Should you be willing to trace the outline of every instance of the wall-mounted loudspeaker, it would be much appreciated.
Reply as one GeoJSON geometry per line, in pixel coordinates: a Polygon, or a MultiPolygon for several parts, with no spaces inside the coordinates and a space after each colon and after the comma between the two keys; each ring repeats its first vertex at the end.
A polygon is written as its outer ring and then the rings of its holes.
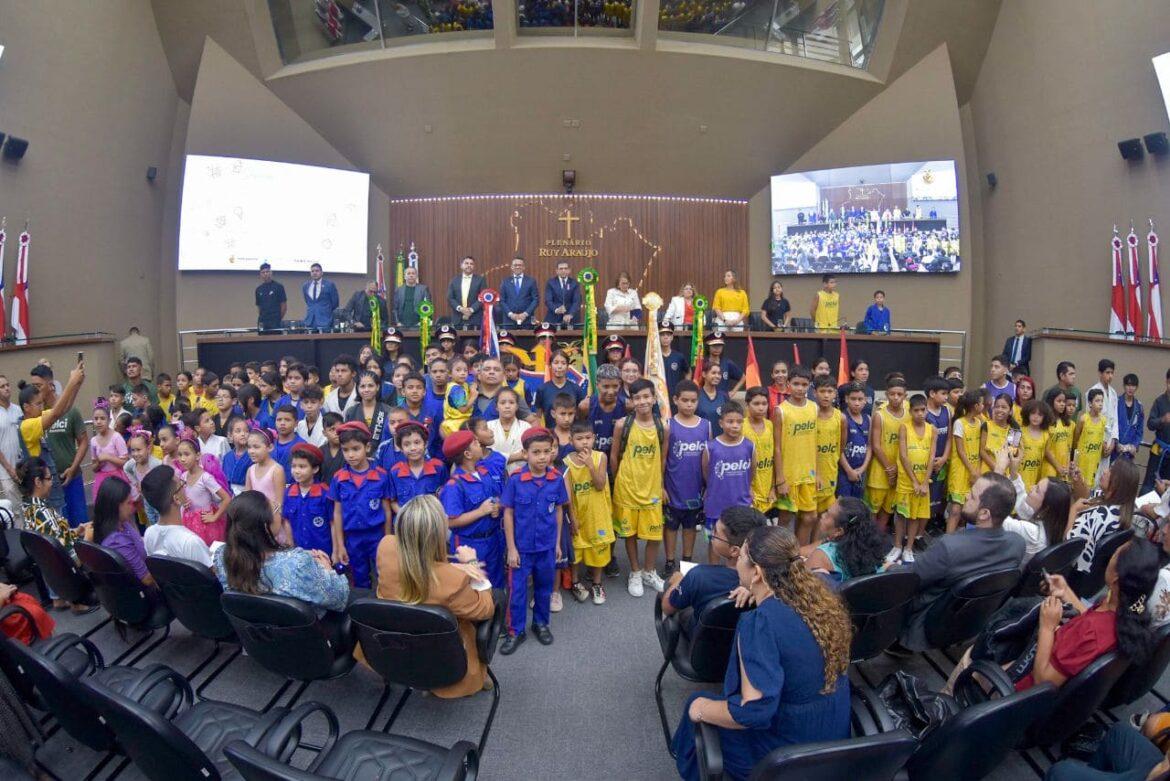
{"type": "Polygon", "coordinates": [[[997,175],[993,172],[991,172],[986,175],[987,182],[990,188],[995,188],[998,182],[997,175]]]}
{"type": "Polygon", "coordinates": [[[157,167],[153,166],[149,166],[146,171],[146,180],[153,182],[157,177],[158,171],[157,167]]]}
{"type": "Polygon", "coordinates": [[[9,136],[3,146],[2,156],[5,161],[12,162],[17,162],[25,156],[29,143],[27,140],[9,136]]]}
{"type": "Polygon", "coordinates": [[[1121,156],[1128,161],[1135,161],[1143,159],[1144,155],[1141,139],[1135,138],[1118,142],[1118,146],[1121,156]]]}
{"type": "Polygon", "coordinates": [[[1151,155],[1163,155],[1170,151],[1170,142],[1165,132],[1155,132],[1144,136],[1143,138],[1146,149],[1151,155]]]}

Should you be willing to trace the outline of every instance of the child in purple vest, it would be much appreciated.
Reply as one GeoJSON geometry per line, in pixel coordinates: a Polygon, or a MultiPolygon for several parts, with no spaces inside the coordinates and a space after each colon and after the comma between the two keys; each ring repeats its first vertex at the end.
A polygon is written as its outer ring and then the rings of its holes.
{"type": "Polygon", "coordinates": [[[664,577],[668,579],[676,568],[675,557],[677,532],[682,529],[682,561],[692,560],[697,528],[704,523],[703,494],[703,455],[711,438],[711,424],[696,414],[699,390],[694,382],[685,379],[676,384],[673,399],[676,414],[669,421],[670,445],[667,455],[665,478],[666,498],[664,532],[666,559],[664,577]]]}
{"type": "MultiPolygon", "coordinates": [[[[705,525],[710,535],[723,509],[733,506],[752,506],[753,500],[751,486],[755,468],[754,445],[752,441],[743,436],[744,408],[738,401],[728,401],[723,404],[719,422],[722,432],[708,443],[707,449],[703,455],[703,464],[707,487],[704,502],[705,525]]],[[[709,563],[716,563],[713,549],[708,546],[709,563]]]]}

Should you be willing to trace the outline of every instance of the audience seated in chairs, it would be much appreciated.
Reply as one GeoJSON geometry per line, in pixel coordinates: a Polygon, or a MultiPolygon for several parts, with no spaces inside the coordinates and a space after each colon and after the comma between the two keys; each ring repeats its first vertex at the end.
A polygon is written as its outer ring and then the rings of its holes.
{"type": "Polygon", "coordinates": [[[1046,781],[1107,781],[1111,779],[1118,781],[1164,781],[1170,777],[1170,754],[1165,754],[1142,733],[1125,723],[1117,723],[1112,725],[1087,763],[1074,759],[1064,759],[1051,766],[1045,776],[1046,781]]]}
{"type": "Polygon", "coordinates": [[[200,537],[183,525],[180,506],[185,485],[170,466],[161,465],[150,471],[142,481],[141,488],[145,500],[158,514],[158,521],[146,530],[143,538],[147,555],[185,559],[210,567],[212,559],[209,547],[200,537]]]}
{"type": "MultiPolygon", "coordinates": [[[[727,564],[697,564],[684,575],[679,571],[672,575],[661,598],[662,613],[669,616],[680,612],[680,627],[689,637],[693,616],[702,612],[703,607],[714,600],[729,596],[740,588],[740,577],[736,568],[743,542],[751,531],[765,526],[768,520],[760,511],[748,506],[734,506],[723,510],[711,533],[709,545],[714,553],[725,560],[727,564]]],[[[736,594],[737,602],[741,607],[748,601],[749,595],[746,589],[736,594]]]]}
{"type": "Polygon", "coordinates": [[[459,621],[459,631],[467,657],[467,673],[459,683],[432,692],[438,697],[451,698],[468,696],[485,689],[485,668],[477,652],[474,622],[490,619],[495,609],[491,589],[474,589],[472,583],[487,583],[473,548],[461,545],[456,551],[457,564],[448,562],[447,516],[437,498],[432,495],[421,495],[405,503],[396,519],[396,535],[385,535],[377,548],[376,561],[378,575],[376,593],[378,598],[414,604],[436,605],[448,609],[459,621]]]}
{"type": "Polygon", "coordinates": [[[1107,535],[1122,529],[1130,529],[1133,518],[1133,508],[1141,480],[1139,470],[1132,460],[1121,458],[1102,471],[1100,482],[1101,498],[1087,500],[1088,488],[1079,474],[1074,474],[1074,494],[1077,498],[1071,511],[1066,534],[1069,538],[1076,536],[1087,539],[1085,548],[1075,564],[1075,570],[1079,573],[1089,573],[1097,544],[1107,535]]]}
{"type": "MultiPolygon", "coordinates": [[[[1085,604],[1071,589],[1062,575],[1048,576],[1049,594],[1039,606],[1038,630],[1026,636],[1021,657],[1031,656],[1031,637],[1035,638],[1034,657],[1030,665],[1020,665],[1016,659],[1008,660],[996,659],[1008,672],[1017,691],[1023,691],[1039,683],[1047,682],[1059,687],[1079,673],[1096,659],[1116,648],[1131,666],[1141,666],[1147,661],[1154,647],[1149,598],[1157,578],[1158,556],[1156,546],[1140,537],[1123,545],[1111,558],[1106,569],[1106,595],[1097,605],[1085,604]],[[1066,604],[1075,615],[1063,622],[1066,604]]],[[[981,636],[967,652],[949,677],[948,688],[969,664],[976,649],[989,647],[981,636]]]]}
{"type": "Polygon", "coordinates": [[[268,499],[259,491],[244,491],[232,500],[227,510],[227,541],[213,554],[213,567],[225,590],[253,594],[271,594],[294,598],[316,606],[320,615],[324,611],[344,611],[349,597],[349,585],[346,579],[335,571],[329,556],[320,551],[308,551],[297,547],[281,548],[273,534],[274,517],[268,499]]]}
{"type": "Polygon", "coordinates": [[[921,589],[912,606],[906,629],[902,633],[900,644],[911,652],[928,650],[925,622],[931,604],[942,596],[955,584],[966,577],[980,572],[1020,567],[1025,549],[1024,540],[1019,535],[1006,533],[1001,526],[1016,504],[1016,490],[1005,476],[987,472],[974,483],[960,512],[964,528],[939,538],[909,566],[919,575],[921,589]]]}
{"type": "Polygon", "coordinates": [[[145,585],[153,587],[155,582],[146,565],[146,551],[143,539],[136,526],[136,504],[129,484],[120,478],[104,480],[95,497],[92,527],[86,535],[87,540],[92,536],[93,542],[120,554],[133,573],[145,585]]]}
{"type": "Polygon", "coordinates": [[[876,525],[869,510],[861,499],[850,497],[840,497],[820,516],[818,533],[824,542],[803,547],[801,552],[809,571],[826,574],[834,582],[841,583],[856,577],[873,574],[881,570],[888,542],[876,525]]]}
{"type": "Polygon", "coordinates": [[[1024,563],[1046,548],[1064,539],[1071,507],[1071,492],[1067,484],[1054,478],[1042,478],[1029,490],[1025,489],[1022,479],[1017,475],[1012,479],[1018,495],[1013,516],[1004,520],[1003,530],[1020,535],[1025,541],[1024,563]]]}
{"type": "Polygon", "coordinates": [[[672,742],[680,775],[685,779],[698,779],[700,772],[695,744],[696,723],[705,722],[719,728],[725,774],[735,778],[746,778],[755,764],[771,750],[784,745],[847,738],[850,731],[850,692],[846,672],[849,662],[851,627],[848,613],[822,580],[805,569],[796,539],[786,528],[762,527],[748,534],[736,563],[741,585],[750,591],[758,606],[740,618],[722,696],[700,693],[691,698],[672,742]]]}
{"type": "MultiPolygon", "coordinates": [[[[57,540],[76,564],[77,558],[74,548],[75,541],[90,527],[85,523],[76,529],[70,527],[68,520],[59,512],[47,503],[47,499],[52,489],[53,476],[48,463],[38,455],[26,459],[17,469],[18,483],[24,499],[23,507],[24,525],[27,529],[57,540]]],[[[51,593],[53,607],[60,610],[69,607],[77,614],[92,612],[96,607],[83,604],[71,604],[51,593]]]]}

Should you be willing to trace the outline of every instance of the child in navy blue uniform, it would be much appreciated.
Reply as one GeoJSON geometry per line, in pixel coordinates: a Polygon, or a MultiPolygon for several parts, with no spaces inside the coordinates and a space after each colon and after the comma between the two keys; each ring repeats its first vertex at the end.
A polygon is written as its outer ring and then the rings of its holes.
{"type": "Polygon", "coordinates": [[[500,515],[500,489],[487,468],[481,464],[485,450],[471,431],[462,430],[449,435],[443,442],[443,454],[451,462],[451,476],[440,492],[439,497],[446,512],[450,531],[449,551],[453,556],[460,545],[467,545],[474,549],[488,579],[495,587],[503,587],[505,580],[504,554],[505,544],[500,515]]]}
{"type": "Polygon", "coordinates": [[[282,514],[290,526],[295,545],[306,550],[320,550],[331,556],[333,549],[330,523],[333,516],[333,504],[329,498],[327,488],[319,479],[324,455],[319,448],[309,443],[300,443],[293,447],[291,455],[291,485],[286,489],[282,506],[282,514]]]}
{"type": "Polygon", "coordinates": [[[426,450],[427,455],[433,457],[439,457],[441,453],[442,440],[439,431],[439,424],[430,413],[425,404],[426,388],[424,377],[420,373],[411,371],[403,378],[403,408],[410,420],[422,424],[427,431],[426,450]]]}
{"type": "Polygon", "coordinates": [[[233,417],[228,421],[228,439],[231,447],[222,459],[222,468],[234,496],[240,493],[244,490],[248,468],[253,464],[247,450],[247,442],[250,429],[248,421],[241,417],[233,417]]]}
{"type": "Polygon", "coordinates": [[[527,463],[505,485],[501,502],[504,507],[504,522],[510,595],[508,614],[509,634],[500,647],[500,654],[510,655],[525,641],[529,578],[533,580],[534,598],[532,630],[541,644],[548,645],[554,641],[549,626],[551,597],[555,583],[563,518],[563,507],[569,501],[562,475],[550,465],[556,449],[552,432],[545,428],[535,427],[525,431],[521,439],[527,463]]]}
{"type": "Polygon", "coordinates": [[[349,565],[355,587],[367,588],[371,587],[370,568],[380,539],[391,530],[390,516],[389,479],[384,470],[370,462],[367,448],[371,438],[368,427],[362,421],[352,421],[338,425],[338,435],[346,465],[335,474],[329,489],[328,498],[335,503],[332,526],[333,562],[349,565]]]}
{"type": "Polygon", "coordinates": [[[867,403],[867,398],[864,386],[856,382],[851,382],[841,386],[840,393],[845,400],[846,406],[844,418],[847,430],[845,445],[839,460],[839,472],[836,493],[838,497],[862,498],[864,492],[866,473],[871,457],[869,445],[871,416],[864,411],[867,403]]]}
{"type": "Polygon", "coordinates": [[[405,460],[393,464],[387,471],[390,481],[389,495],[392,512],[396,514],[404,504],[416,496],[426,494],[435,495],[448,479],[448,468],[438,459],[427,457],[427,441],[429,434],[425,426],[414,421],[406,421],[396,429],[394,437],[398,449],[403,453],[405,460]]]}
{"type": "Polygon", "coordinates": [[[508,477],[506,457],[501,453],[492,449],[495,440],[493,432],[485,419],[474,417],[465,422],[462,429],[472,432],[482,448],[485,455],[479,460],[478,465],[486,469],[488,473],[495,482],[497,495],[501,494],[508,477]]]}
{"type": "Polygon", "coordinates": [[[305,441],[296,433],[297,417],[297,409],[287,403],[276,408],[275,417],[275,426],[277,434],[273,449],[272,457],[283,469],[287,476],[291,466],[291,450],[297,444],[305,441]]]}

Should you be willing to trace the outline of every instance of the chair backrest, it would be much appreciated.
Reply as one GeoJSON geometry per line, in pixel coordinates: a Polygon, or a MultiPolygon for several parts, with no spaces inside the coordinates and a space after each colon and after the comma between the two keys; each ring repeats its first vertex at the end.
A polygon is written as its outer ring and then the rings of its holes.
{"type": "Polygon", "coordinates": [[[910,759],[907,766],[911,781],[942,779],[950,781],[973,781],[986,777],[1011,753],[1030,725],[1050,712],[1056,696],[1056,690],[1051,684],[1043,683],[1023,692],[978,703],[960,710],[928,734],[910,759]]]}
{"type": "Polygon", "coordinates": [[[58,540],[29,530],[21,530],[20,535],[21,543],[26,552],[35,562],[49,588],[61,599],[75,603],[82,602],[90,597],[93,591],[92,584],[58,540]]]}
{"type": "Polygon", "coordinates": [[[1040,596],[1044,573],[1065,575],[1070,572],[1077,559],[1082,553],[1087,541],[1079,536],[1049,546],[1033,556],[1025,566],[1014,597],[1027,597],[1040,596]]]}
{"type": "Polygon", "coordinates": [[[75,547],[78,557],[89,576],[103,608],[115,619],[133,626],[144,624],[151,616],[156,604],[148,588],[130,569],[124,558],[116,551],[85,541],[77,541],[75,547]]]}
{"type": "Polygon", "coordinates": [[[1145,664],[1139,666],[1129,665],[1111,689],[1104,702],[1104,707],[1108,709],[1131,704],[1152,690],[1170,664],[1170,624],[1165,624],[1154,630],[1155,646],[1152,654],[1145,664]]]}
{"type": "Polygon", "coordinates": [[[265,668],[295,680],[316,680],[331,677],[335,657],[344,650],[337,645],[338,641],[320,622],[313,605],[293,598],[268,594],[247,594],[228,591],[221,595],[221,605],[248,655],[265,668]]]}
{"type": "Polygon", "coordinates": [[[194,634],[213,640],[235,640],[236,634],[221,605],[222,586],[212,571],[201,563],[177,558],[161,556],[149,556],[147,560],[147,567],[162,591],[167,603],[181,624],[194,634]]]}
{"type": "Polygon", "coordinates": [[[1028,729],[1025,738],[1026,746],[1047,747],[1061,742],[1073,734],[1100,706],[1128,665],[1127,660],[1117,652],[1113,651],[1098,657],[1078,674],[1064,683],[1058,690],[1050,713],[1037,721],[1028,729]]]}
{"type": "Polygon", "coordinates": [[[973,574],[958,581],[945,593],[933,602],[928,609],[925,621],[926,638],[931,648],[945,648],[975,637],[994,613],[1003,603],[1018,581],[1021,572],[1015,568],[973,574]]]}
{"type": "Polygon", "coordinates": [[[1087,599],[1097,594],[1104,586],[1105,574],[1109,561],[1119,548],[1131,539],[1133,535],[1133,529],[1122,529],[1102,537],[1096,544],[1090,568],[1087,572],[1075,572],[1067,579],[1077,595],[1087,599]]]}
{"type": "Polygon", "coordinates": [[[224,755],[245,781],[320,781],[322,776],[302,770],[272,757],[240,740],[236,740],[224,745],[224,755]]]}
{"type": "Polygon", "coordinates": [[[750,776],[751,781],[839,781],[844,778],[853,781],[891,781],[918,745],[914,737],[903,729],[878,735],[782,747],[774,750],[757,763],[750,776]]]}
{"type": "Polygon", "coordinates": [[[84,680],[79,682],[78,693],[82,701],[100,713],[114,733],[120,745],[144,776],[151,779],[165,778],[169,781],[218,781],[221,777],[215,764],[193,741],[166,718],[146,707],[104,688],[99,688],[84,680]]]}
{"type": "Polygon", "coordinates": [[[919,577],[915,572],[895,569],[890,571],[851,579],[844,583],[839,593],[849,610],[854,630],[851,648],[851,660],[855,662],[869,659],[883,652],[896,641],[905,623],[910,605],[919,587],[919,577]]]}
{"type": "Polygon", "coordinates": [[[353,602],[348,611],[367,663],[386,681],[421,690],[431,690],[454,684],[463,678],[467,669],[467,658],[459,632],[458,621],[447,609],[437,606],[410,604],[364,597],[353,602]]]}
{"type": "Polygon", "coordinates": [[[4,659],[4,666],[15,665],[35,688],[44,704],[55,717],[64,730],[72,737],[95,751],[108,751],[115,746],[114,736],[109,727],[102,723],[97,712],[80,699],[78,678],[59,663],[25,646],[20,642],[10,638],[0,637],[0,658],[4,659]]]}
{"type": "Polygon", "coordinates": [[[724,678],[733,645],[737,623],[742,612],[730,599],[722,598],[708,603],[694,617],[690,638],[690,662],[698,680],[711,681],[720,681],[724,678]]]}

